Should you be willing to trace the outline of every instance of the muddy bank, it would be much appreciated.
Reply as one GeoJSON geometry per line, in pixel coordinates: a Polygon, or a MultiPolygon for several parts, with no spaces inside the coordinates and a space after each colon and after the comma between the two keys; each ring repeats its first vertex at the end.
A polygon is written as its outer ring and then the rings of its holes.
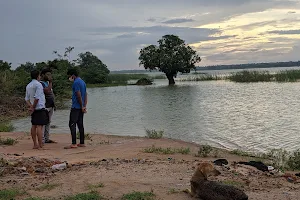
{"type": "Polygon", "coordinates": [[[92,135],[91,140],[87,140],[87,147],[67,150],[62,148],[70,143],[70,134],[56,134],[51,137],[59,143],[46,145],[45,150],[33,150],[30,136],[23,133],[1,133],[1,137],[9,137],[17,139],[18,143],[13,146],[0,146],[1,157],[8,162],[11,168],[0,177],[0,189],[21,188],[26,191],[26,195],[17,198],[25,200],[28,196],[47,198],[60,198],[68,195],[86,192],[93,190],[98,192],[108,199],[120,199],[125,194],[135,191],[152,191],[156,195],[156,199],[175,200],[191,199],[183,190],[190,187],[189,181],[194,171],[194,167],[198,162],[213,161],[219,158],[226,158],[229,163],[226,167],[216,166],[221,171],[221,175],[210,179],[237,186],[245,191],[250,199],[295,199],[299,199],[300,193],[300,184],[297,176],[293,182],[280,174],[264,172],[253,167],[234,163],[241,161],[248,161],[254,159],[230,154],[226,151],[220,149],[215,157],[201,158],[195,157],[200,145],[167,139],[158,139],[158,140],[134,137],[123,137],[103,135],[92,135]],[[144,149],[153,146],[157,147],[178,149],[183,148],[189,148],[190,152],[186,155],[178,153],[172,154],[163,154],[145,153],[144,149]],[[61,171],[52,170],[51,165],[68,161],[69,167],[61,171]],[[48,184],[57,186],[50,189],[40,189],[48,184]],[[99,184],[103,187],[91,187],[99,184]]]}

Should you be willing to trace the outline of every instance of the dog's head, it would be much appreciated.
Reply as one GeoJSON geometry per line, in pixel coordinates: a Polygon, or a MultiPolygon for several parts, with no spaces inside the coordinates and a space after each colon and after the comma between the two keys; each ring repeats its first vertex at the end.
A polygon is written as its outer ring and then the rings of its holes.
{"type": "Polygon", "coordinates": [[[220,171],[217,170],[212,163],[199,163],[196,170],[200,172],[203,176],[206,181],[209,176],[217,176],[221,174],[220,171]]]}

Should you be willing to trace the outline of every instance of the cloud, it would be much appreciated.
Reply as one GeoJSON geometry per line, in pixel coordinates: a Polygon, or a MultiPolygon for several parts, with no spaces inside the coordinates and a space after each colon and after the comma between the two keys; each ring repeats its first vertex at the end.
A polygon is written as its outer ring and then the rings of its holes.
{"type": "Polygon", "coordinates": [[[272,34],[287,35],[289,35],[300,34],[300,29],[296,29],[298,30],[279,30],[269,31],[266,33],[272,34]]]}
{"type": "Polygon", "coordinates": [[[192,22],[196,20],[184,18],[178,18],[176,19],[171,19],[163,22],[161,23],[168,24],[176,24],[181,23],[192,22]]]}
{"type": "MultiPolygon", "coordinates": [[[[170,34],[178,35],[197,50],[200,55],[211,59],[203,60],[202,64],[216,64],[220,62],[237,62],[246,61],[250,62],[257,59],[274,60],[280,58],[273,55],[272,48],[278,48],[285,52],[289,48],[298,46],[300,23],[300,7],[299,1],[285,0],[215,0],[211,1],[203,0],[128,0],[124,1],[116,0],[53,0],[49,1],[29,0],[24,1],[14,0],[0,1],[0,22],[1,26],[0,49],[0,58],[12,62],[14,67],[27,61],[37,62],[53,58],[52,50],[62,50],[68,46],[74,46],[73,58],[78,52],[91,51],[113,70],[138,68],[138,52],[144,45],[155,44],[163,35],[170,34]],[[257,48],[265,49],[263,57],[253,51],[257,48]],[[225,60],[219,61],[223,52],[227,52],[225,60]],[[214,61],[212,55],[219,55],[214,61]]],[[[288,58],[296,58],[296,52],[282,53],[281,59],[288,58]]]]}

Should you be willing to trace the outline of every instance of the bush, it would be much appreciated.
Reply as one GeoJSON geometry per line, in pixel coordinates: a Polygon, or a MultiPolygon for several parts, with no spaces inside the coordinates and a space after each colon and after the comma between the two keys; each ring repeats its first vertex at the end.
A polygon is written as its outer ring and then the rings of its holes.
{"type": "Polygon", "coordinates": [[[152,130],[146,129],[146,137],[152,139],[159,139],[163,137],[164,133],[164,132],[163,130],[159,131],[154,130],[154,129],[152,130]]]}
{"type": "Polygon", "coordinates": [[[202,145],[199,149],[199,150],[196,156],[199,157],[208,157],[211,152],[212,152],[213,148],[209,145],[202,145]]]}
{"type": "Polygon", "coordinates": [[[0,145],[13,145],[17,143],[18,141],[14,139],[10,138],[2,139],[0,136],[0,145]]]}
{"type": "Polygon", "coordinates": [[[152,80],[148,78],[143,78],[139,79],[136,83],[136,85],[152,85],[153,84],[153,80],[152,80]]]}
{"type": "Polygon", "coordinates": [[[298,151],[293,152],[293,154],[289,157],[287,161],[287,166],[290,168],[288,169],[295,170],[300,170],[300,149],[296,150],[298,151]]]}

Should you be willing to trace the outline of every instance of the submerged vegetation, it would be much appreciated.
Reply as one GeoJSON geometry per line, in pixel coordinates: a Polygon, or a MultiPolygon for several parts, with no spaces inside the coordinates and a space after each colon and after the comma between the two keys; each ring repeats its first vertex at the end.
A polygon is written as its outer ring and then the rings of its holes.
{"type": "Polygon", "coordinates": [[[235,82],[247,83],[248,82],[296,82],[300,80],[300,70],[289,70],[281,71],[274,73],[272,73],[268,71],[259,71],[245,70],[243,71],[235,72],[228,75],[218,75],[202,74],[190,75],[182,78],[178,78],[179,81],[202,81],[223,80],[229,80],[235,82]]]}

